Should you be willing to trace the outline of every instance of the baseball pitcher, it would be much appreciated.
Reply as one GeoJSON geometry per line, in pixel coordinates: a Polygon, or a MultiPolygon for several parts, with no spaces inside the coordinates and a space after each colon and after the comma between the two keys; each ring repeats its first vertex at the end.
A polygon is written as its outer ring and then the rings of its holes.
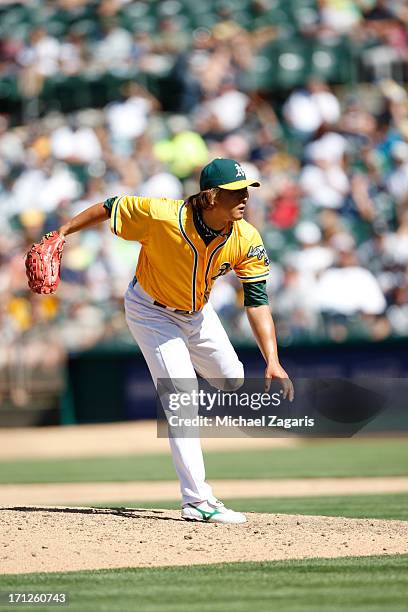
{"type": "MultiPolygon", "coordinates": [[[[229,391],[239,388],[244,379],[244,369],[216,313],[208,300],[213,284],[218,277],[233,271],[243,284],[245,309],[255,338],[265,360],[265,389],[269,390],[271,379],[281,379],[284,397],[293,400],[293,385],[279,361],[275,331],[266,293],[266,280],[268,276],[268,259],[258,231],[242,218],[249,195],[247,187],[259,187],[259,182],[246,178],[243,168],[236,160],[217,158],[203,168],[200,178],[200,192],[189,197],[186,201],[129,196],[117,196],[93,205],[44,238],[28,252],[26,263],[30,289],[38,293],[49,293],[56,290],[59,280],[59,268],[66,236],[109,219],[112,232],[120,238],[142,243],[136,271],[125,295],[126,321],[145,358],[155,384],[161,379],[196,380],[196,372],[209,381],[215,381],[229,391]]],[[[214,495],[206,479],[200,439],[189,437],[169,437],[174,463],[180,482],[182,501],[182,517],[189,520],[236,524],[246,522],[246,516],[227,508],[214,495]]]]}

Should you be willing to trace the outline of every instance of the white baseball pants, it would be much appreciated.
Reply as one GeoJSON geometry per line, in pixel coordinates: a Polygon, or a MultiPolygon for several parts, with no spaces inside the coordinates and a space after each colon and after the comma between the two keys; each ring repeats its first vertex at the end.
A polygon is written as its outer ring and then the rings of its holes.
{"type": "MultiPolygon", "coordinates": [[[[233,390],[242,384],[244,376],[244,369],[220,321],[211,304],[207,303],[201,311],[190,315],[180,314],[153,304],[153,298],[146,293],[139,284],[130,284],[125,295],[125,305],[126,319],[130,330],[141,350],[149,368],[155,387],[158,379],[188,379],[197,382],[196,371],[210,382],[216,380],[218,386],[228,379],[228,390],[233,390]]],[[[177,437],[169,437],[175,467],[180,483],[183,504],[205,501],[215,501],[210,485],[205,480],[205,467],[199,438],[177,437]]]]}

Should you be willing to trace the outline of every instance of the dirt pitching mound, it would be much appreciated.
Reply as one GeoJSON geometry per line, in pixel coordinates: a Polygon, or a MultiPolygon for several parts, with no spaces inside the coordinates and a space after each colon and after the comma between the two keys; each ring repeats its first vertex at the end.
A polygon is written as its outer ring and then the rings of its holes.
{"type": "Polygon", "coordinates": [[[231,526],[187,522],[181,519],[178,511],[129,508],[112,509],[49,507],[0,508],[0,573],[52,572],[109,568],[201,564],[205,563],[291,559],[311,557],[332,557],[408,553],[408,522],[342,518],[248,513],[248,521],[245,525],[231,526]]]}

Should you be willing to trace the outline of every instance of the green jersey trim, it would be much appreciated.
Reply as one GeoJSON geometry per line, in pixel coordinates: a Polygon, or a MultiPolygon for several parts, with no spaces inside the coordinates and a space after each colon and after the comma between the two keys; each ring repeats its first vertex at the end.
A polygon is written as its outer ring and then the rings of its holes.
{"type": "Polygon", "coordinates": [[[119,197],[116,202],[114,209],[114,219],[113,230],[115,234],[116,236],[117,234],[117,213],[119,204],[122,198],[120,197],[119,197]]]}
{"type": "Polygon", "coordinates": [[[194,261],[192,275],[192,311],[196,312],[196,283],[198,260],[198,252],[196,248],[187,235],[183,227],[182,222],[182,211],[186,204],[185,201],[180,207],[178,216],[178,220],[179,228],[184,238],[189,245],[193,252],[194,257],[194,261]]]}
{"type": "Polygon", "coordinates": [[[262,279],[262,278],[265,279],[269,276],[269,271],[266,272],[261,274],[250,276],[246,276],[236,275],[238,279],[243,280],[262,279]]]}

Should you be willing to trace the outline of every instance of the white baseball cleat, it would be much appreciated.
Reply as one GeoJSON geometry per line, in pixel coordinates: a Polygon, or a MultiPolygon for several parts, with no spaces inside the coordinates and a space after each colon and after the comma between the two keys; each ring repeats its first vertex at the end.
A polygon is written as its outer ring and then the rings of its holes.
{"type": "Polygon", "coordinates": [[[206,501],[196,504],[188,504],[183,507],[181,513],[183,518],[187,520],[205,522],[228,524],[240,524],[245,523],[247,519],[244,514],[232,510],[225,507],[223,503],[218,500],[214,503],[206,501]]]}

